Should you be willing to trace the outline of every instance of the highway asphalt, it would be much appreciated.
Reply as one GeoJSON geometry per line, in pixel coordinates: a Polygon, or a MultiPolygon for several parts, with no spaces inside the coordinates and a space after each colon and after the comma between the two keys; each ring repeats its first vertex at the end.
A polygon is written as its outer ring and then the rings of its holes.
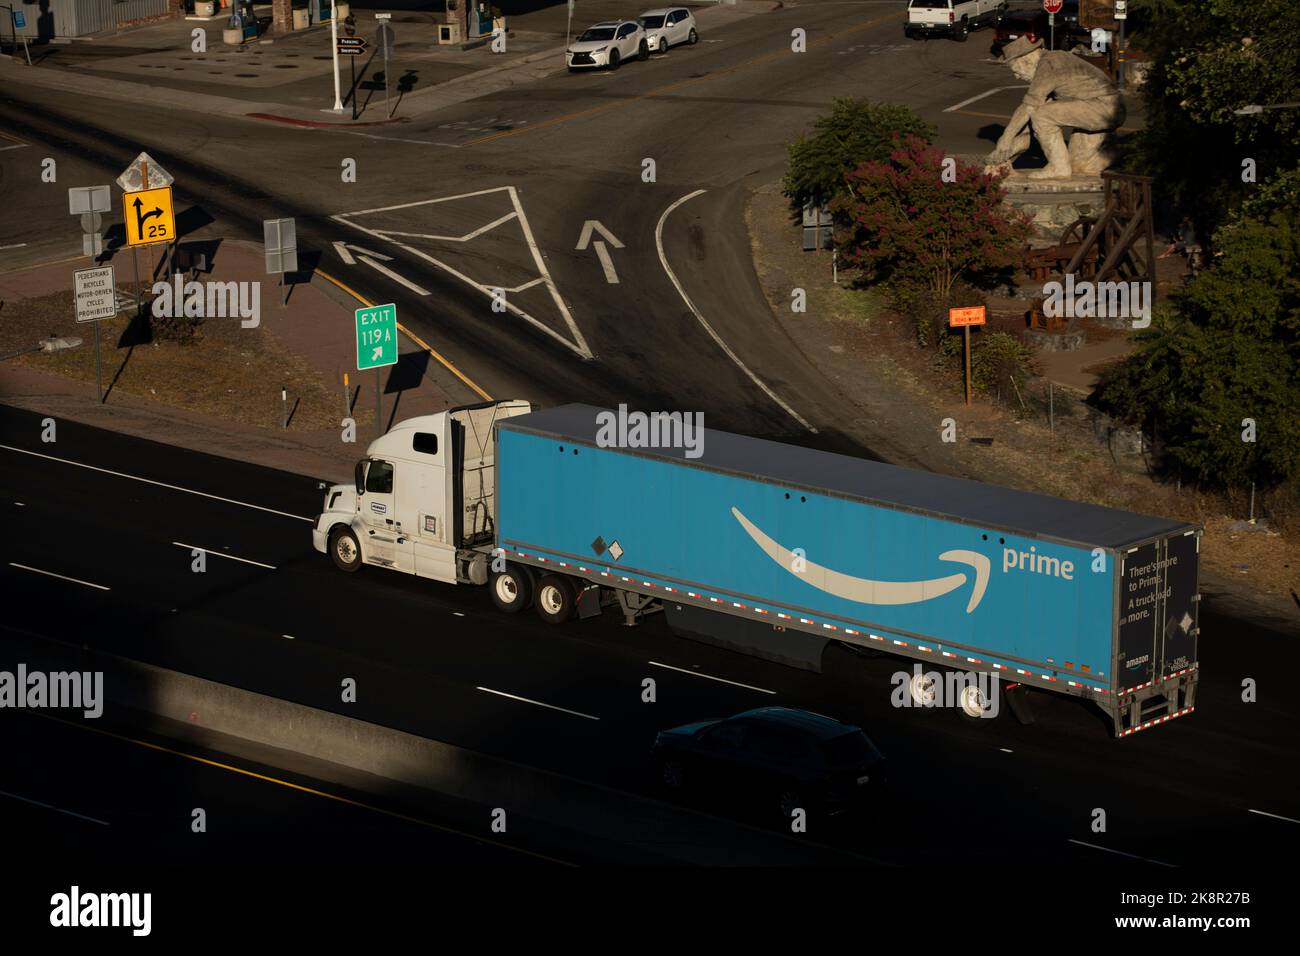
{"type": "Polygon", "coordinates": [[[1043,698],[1037,723],[1022,727],[1009,715],[973,722],[954,713],[893,708],[889,678],[898,662],[833,654],[824,675],[797,670],[673,636],[660,618],[629,630],[611,615],[554,629],[531,616],[499,616],[483,589],[439,585],[373,569],[346,577],[309,546],[309,521],[321,499],[312,479],[179,450],[65,422],[55,443],[41,443],[38,416],[0,408],[0,505],[9,531],[0,547],[0,578],[9,600],[6,627],[56,637],[636,792],[658,793],[646,758],[655,730],[769,704],[786,704],[829,714],[865,727],[893,763],[891,789],[879,812],[816,820],[808,837],[902,865],[950,845],[956,833],[1014,848],[1019,858],[1046,863],[1187,867],[1236,858],[1248,846],[1253,858],[1284,861],[1298,846],[1300,812],[1293,738],[1297,703],[1270,678],[1295,636],[1261,630],[1204,607],[1200,696],[1195,714],[1121,741],[1111,739],[1100,715],[1068,699],[1043,698]],[[1242,703],[1240,685],[1248,677],[1260,683],[1259,703],[1242,703]],[[649,676],[657,683],[657,702],[643,703],[640,683],[649,676]],[[343,679],[357,681],[357,702],[341,702],[343,679]],[[194,548],[207,550],[206,571],[192,571],[194,548]],[[1105,810],[1106,831],[1092,831],[1095,810],[1105,810]]]}

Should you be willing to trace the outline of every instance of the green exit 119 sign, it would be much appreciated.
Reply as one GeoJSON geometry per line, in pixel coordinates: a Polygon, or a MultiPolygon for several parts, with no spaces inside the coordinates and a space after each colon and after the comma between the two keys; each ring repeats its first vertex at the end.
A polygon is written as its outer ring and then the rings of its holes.
{"type": "Polygon", "coordinates": [[[356,310],[357,368],[363,370],[397,364],[397,325],[395,304],[385,304],[356,310]]]}

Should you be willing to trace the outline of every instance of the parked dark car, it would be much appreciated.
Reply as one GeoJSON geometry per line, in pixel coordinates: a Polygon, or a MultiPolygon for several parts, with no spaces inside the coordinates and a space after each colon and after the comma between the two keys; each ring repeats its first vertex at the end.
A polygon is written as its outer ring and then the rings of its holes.
{"type": "Polygon", "coordinates": [[[799,806],[811,812],[835,813],[850,808],[884,783],[885,764],[881,753],[861,729],[818,714],[784,707],[766,707],[745,712],[726,719],[692,723],[658,733],[653,750],[661,781],[668,790],[685,792],[747,811],[755,809],[770,819],[778,815],[788,821],[793,810],[799,806]]]}
{"type": "MultiPolygon", "coordinates": [[[[1041,40],[1045,48],[1052,43],[1052,33],[1047,14],[1041,10],[1019,10],[1007,13],[995,29],[992,50],[994,54],[1000,53],[1003,47],[1023,35],[1031,40],[1041,40]]],[[[1064,15],[1069,6],[1057,14],[1054,35],[1054,49],[1068,50],[1083,40],[1077,25],[1077,2],[1072,24],[1064,15]]]]}

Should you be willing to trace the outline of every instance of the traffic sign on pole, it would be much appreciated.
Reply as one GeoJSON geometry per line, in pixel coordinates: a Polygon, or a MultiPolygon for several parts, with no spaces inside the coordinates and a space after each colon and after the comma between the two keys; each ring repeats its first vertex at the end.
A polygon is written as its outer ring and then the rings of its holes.
{"type": "Polygon", "coordinates": [[[123,193],[123,213],[127,244],[131,246],[162,242],[169,242],[176,238],[171,186],[123,193]]]}
{"type": "Polygon", "coordinates": [[[1044,11],[1050,14],[1054,14],[1060,12],[1063,7],[1063,0],[1043,0],[1043,7],[1044,11]]]}
{"type": "Polygon", "coordinates": [[[361,371],[396,364],[398,336],[395,304],[386,304],[355,310],[357,350],[357,368],[361,371]]]}
{"type": "Polygon", "coordinates": [[[114,317],[117,313],[116,294],[114,271],[112,266],[102,267],[74,272],[74,291],[76,307],[76,321],[80,323],[97,321],[114,317]]]}
{"type": "Polygon", "coordinates": [[[337,38],[336,43],[337,52],[341,55],[363,55],[369,43],[364,37],[346,36],[337,38]]]}

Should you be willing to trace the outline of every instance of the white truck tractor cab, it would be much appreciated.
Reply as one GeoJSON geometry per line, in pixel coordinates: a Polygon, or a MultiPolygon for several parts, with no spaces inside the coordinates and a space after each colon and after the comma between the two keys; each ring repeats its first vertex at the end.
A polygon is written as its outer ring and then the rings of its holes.
{"type": "Polygon", "coordinates": [[[312,527],[313,548],[329,555],[340,570],[355,571],[366,563],[448,583],[486,584],[495,532],[495,423],[532,410],[526,401],[504,401],[465,406],[402,421],[368,446],[366,457],[357,463],[353,483],[331,485],[326,491],[323,510],[312,527]]]}

